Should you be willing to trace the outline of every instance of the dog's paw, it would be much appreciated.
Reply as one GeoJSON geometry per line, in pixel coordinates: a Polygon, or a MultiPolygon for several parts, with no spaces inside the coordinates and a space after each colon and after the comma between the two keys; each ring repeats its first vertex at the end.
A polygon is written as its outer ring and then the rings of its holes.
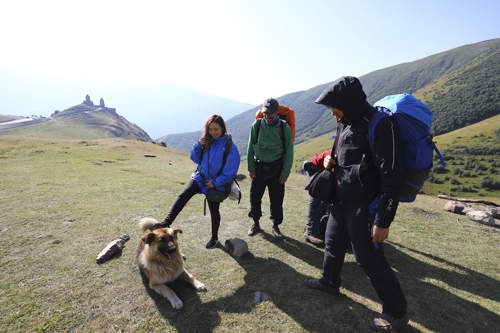
{"type": "Polygon", "coordinates": [[[173,308],[176,309],[181,309],[183,307],[183,303],[177,296],[174,298],[169,299],[173,308]]]}
{"type": "Polygon", "coordinates": [[[198,281],[195,284],[196,291],[200,292],[203,291],[207,291],[207,290],[206,286],[202,283],[198,281]]]}

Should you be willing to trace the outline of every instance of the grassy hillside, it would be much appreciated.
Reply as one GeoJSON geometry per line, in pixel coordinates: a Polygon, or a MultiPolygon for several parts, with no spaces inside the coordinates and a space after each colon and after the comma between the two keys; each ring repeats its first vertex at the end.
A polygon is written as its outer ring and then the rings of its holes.
{"type": "Polygon", "coordinates": [[[5,115],[0,115],[0,123],[10,121],[15,119],[17,117],[5,115]]]}
{"type": "Polygon", "coordinates": [[[360,78],[368,97],[369,101],[373,103],[387,95],[404,92],[412,93],[428,105],[435,113],[433,125],[433,133],[439,135],[480,121],[500,113],[500,86],[498,78],[500,71],[500,39],[495,39],[463,46],[409,63],[394,66],[372,72],[360,78]]]}
{"type": "MultiPolygon", "coordinates": [[[[372,72],[360,77],[369,102],[374,103],[385,96],[402,93],[411,93],[429,105],[434,112],[433,134],[438,135],[482,121],[500,113],[500,82],[499,78],[500,68],[500,38],[463,46],[409,63],[400,64],[372,72]]],[[[336,130],[336,123],[324,106],[313,103],[329,83],[325,83],[304,91],[294,92],[277,98],[280,103],[290,106],[295,112],[296,120],[296,145],[336,130]]],[[[226,121],[234,140],[241,152],[245,153],[249,130],[258,106],[226,121]]],[[[159,139],[172,148],[187,152],[199,136],[199,132],[167,135],[159,139]]]]}
{"type": "Polygon", "coordinates": [[[444,156],[447,166],[443,168],[438,160],[434,161],[433,171],[423,189],[425,193],[433,194],[442,193],[462,197],[493,197],[500,198],[500,115],[480,122],[442,135],[435,138],[439,149],[444,156]]]}
{"type": "MultiPolygon", "coordinates": [[[[186,154],[150,143],[113,138],[94,140],[49,139],[35,136],[1,135],[0,140],[0,238],[2,245],[0,256],[0,314],[0,332],[358,332],[368,332],[368,322],[382,310],[377,296],[355,262],[352,254],[347,254],[343,272],[342,296],[335,297],[305,288],[302,283],[307,276],[320,277],[323,252],[302,239],[307,209],[307,193],[303,190],[304,176],[293,172],[286,185],[284,233],[285,241],[277,242],[271,237],[271,222],[262,218],[264,233],[251,238],[246,235],[251,220],[247,217],[249,185],[248,179],[241,182],[243,197],[240,206],[232,200],[221,204],[220,240],[236,237],[247,240],[250,252],[241,258],[232,258],[221,247],[207,251],[204,246],[210,237],[210,219],[203,215],[203,196],[194,196],[173,224],[183,229],[180,239],[182,250],[187,257],[186,269],[207,285],[208,293],[197,293],[186,283],[176,282],[171,286],[184,302],[184,309],[173,310],[169,302],[152,292],[141,278],[135,262],[135,246],[142,235],[137,226],[138,219],[145,216],[163,218],[195,167],[186,154]],[[108,243],[126,232],[131,238],[121,253],[108,262],[97,264],[94,258],[108,243]],[[257,291],[266,292],[271,298],[255,305],[254,298],[257,291]],[[147,158],[143,154],[155,154],[156,158],[147,158]]],[[[401,205],[384,249],[407,295],[411,320],[404,332],[496,332],[500,324],[500,274],[496,257],[500,242],[498,228],[488,227],[442,210],[445,201],[421,194],[415,203],[401,205]]],[[[263,204],[268,207],[266,195],[263,204]]]]}
{"type": "MultiPolygon", "coordinates": [[[[80,104],[60,112],[54,113],[49,121],[26,126],[7,129],[0,129],[0,135],[11,134],[15,134],[25,136],[34,136],[46,138],[61,139],[87,140],[96,139],[118,137],[125,139],[135,139],[143,141],[152,141],[146,132],[136,125],[131,123],[121,116],[113,109],[101,108],[97,106],[89,106],[84,104],[80,104]]],[[[12,120],[12,117],[6,116],[0,116],[0,123],[4,118],[5,121],[12,120]]]]}
{"type": "Polygon", "coordinates": [[[123,117],[116,113],[115,109],[102,108],[98,106],[91,106],[84,104],[79,104],[53,115],[54,120],[68,120],[73,124],[77,123],[81,125],[90,127],[92,130],[99,129],[105,133],[105,136],[100,138],[105,138],[109,136],[116,137],[120,137],[126,139],[137,139],[143,141],[151,141],[151,139],[145,131],[136,125],[129,122],[123,117]]]}
{"type": "Polygon", "coordinates": [[[90,125],[86,123],[82,123],[81,121],[68,118],[54,119],[51,121],[31,126],[21,127],[10,130],[8,132],[24,136],[31,136],[42,137],[48,139],[69,139],[90,140],[104,138],[115,137],[109,131],[99,126],[90,125]]]}

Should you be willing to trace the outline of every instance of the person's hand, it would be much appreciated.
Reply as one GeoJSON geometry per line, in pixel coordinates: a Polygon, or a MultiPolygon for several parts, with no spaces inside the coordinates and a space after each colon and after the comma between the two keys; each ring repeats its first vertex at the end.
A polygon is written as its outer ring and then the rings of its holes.
{"type": "Polygon", "coordinates": [[[335,160],[330,156],[332,155],[329,155],[324,158],[323,165],[325,169],[330,169],[336,164],[335,160]]]}
{"type": "Polygon", "coordinates": [[[249,171],[249,172],[248,174],[251,179],[255,179],[256,175],[256,172],[254,171],[249,171]]]}
{"type": "Polygon", "coordinates": [[[205,137],[203,137],[199,139],[199,143],[202,145],[205,145],[207,140],[205,137]]]}
{"type": "Polygon", "coordinates": [[[389,228],[380,228],[375,225],[373,225],[371,233],[372,237],[372,242],[375,243],[380,243],[385,241],[389,236],[389,228]]]}
{"type": "Polygon", "coordinates": [[[280,177],[279,184],[285,184],[286,180],[287,182],[287,177],[284,177],[282,174],[280,177]]]}
{"type": "Polygon", "coordinates": [[[206,186],[210,188],[214,188],[215,186],[209,181],[211,180],[206,180],[205,183],[206,186]]]}

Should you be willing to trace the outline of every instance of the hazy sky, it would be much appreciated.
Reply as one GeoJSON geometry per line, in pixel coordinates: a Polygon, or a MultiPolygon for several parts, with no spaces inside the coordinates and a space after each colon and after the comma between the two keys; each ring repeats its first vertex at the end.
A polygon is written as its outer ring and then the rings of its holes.
{"type": "Polygon", "coordinates": [[[343,75],[361,76],[375,70],[416,60],[460,46],[500,37],[500,0],[455,1],[425,0],[414,1],[380,0],[346,1],[306,0],[208,0],[164,1],[48,0],[39,1],[0,0],[0,63],[12,66],[30,66],[62,76],[85,77],[98,80],[112,78],[123,81],[163,81],[184,83],[204,92],[256,105],[269,96],[277,97],[294,91],[305,90],[320,84],[332,81],[343,75]]]}

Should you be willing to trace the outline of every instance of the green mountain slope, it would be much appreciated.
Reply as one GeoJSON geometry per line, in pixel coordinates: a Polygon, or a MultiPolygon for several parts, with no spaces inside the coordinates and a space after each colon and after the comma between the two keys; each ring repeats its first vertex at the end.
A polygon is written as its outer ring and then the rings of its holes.
{"type": "MultiPolygon", "coordinates": [[[[435,114],[432,133],[439,135],[486,119],[500,113],[500,38],[478,43],[463,46],[409,63],[401,64],[369,73],[360,78],[368,97],[369,102],[373,103],[387,95],[409,92],[429,105],[435,114]]],[[[280,103],[288,105],[296,112],[296,145],[325,134],[331,135],[335,130],[336,126],[335,120],[325,108],[313,103],[328,84],[326,83],[303,91],[291,93],[277,98],[280,103]]],[[[232,134],[234,141],[242,153],[246,152],[248,133],[258,106],[226,121],[229,130],[232,134]]],[[[159,139],[170,147],[183,151],[189,151],[193,142],[198,139],[200,132],[168,135],[159,139]]]]}
{"type": "Polygon", "coordinates": [[[369,100],[372,104],[386,95],[404,92],[411,93],[424,102],[435,112],[433,127],[433,134],[439,135],[480,121],[500,113],[500,86],[499,82],[500,68],[500,39],[495,39],[478,43],[467,45],[421,59],[417,61],[390,67],[367,74],[361,78],[369,100]]]}

